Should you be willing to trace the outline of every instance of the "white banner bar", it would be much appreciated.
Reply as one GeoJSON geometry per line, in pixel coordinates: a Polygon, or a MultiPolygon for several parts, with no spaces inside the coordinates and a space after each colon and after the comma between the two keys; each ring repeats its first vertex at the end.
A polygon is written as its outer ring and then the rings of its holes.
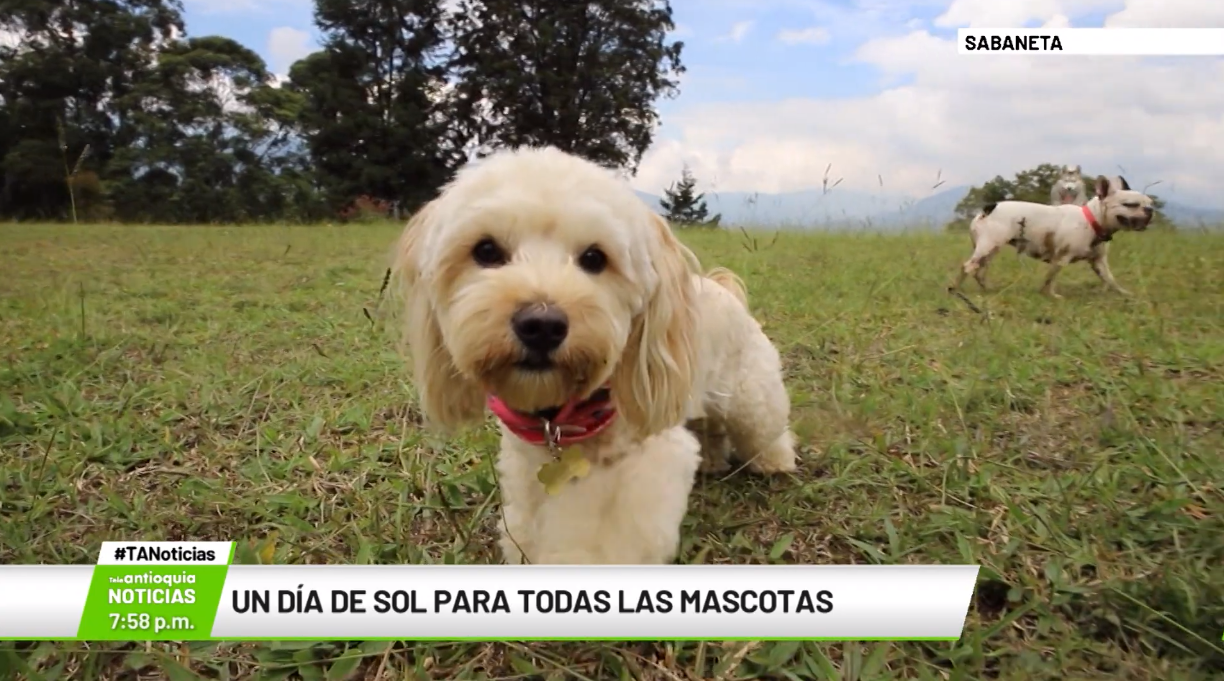
{"type": "Polygon", "coordinates": [[[732,639],[736,638],[953,639],[960,637],[978,572],[978,566],[390,566],[242,566],[230,566],[212,633],[213,638],[307,638],[498,639],[517,640],[551,638],[598,639],[732,639]]]}
{"type": "Polygon", "coordinates": [[[1031,54],[1117,56],[1224,56],[1224,28],[1063,28],[1005,29],[961,28],[958,32],[958,53],[971,55],[1020,53],[1031,54]]]}
{"type": "Polygon", "coordinates": [[[93,565],[17,565],[13,566],[0,566],[0,638],[60,639],[76,637],[94,572],[93,565]]]}

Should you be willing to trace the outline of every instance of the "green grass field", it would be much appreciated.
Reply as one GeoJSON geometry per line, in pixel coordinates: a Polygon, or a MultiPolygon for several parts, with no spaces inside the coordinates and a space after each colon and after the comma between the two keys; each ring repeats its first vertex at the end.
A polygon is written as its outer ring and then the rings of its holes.
{"type": "MultiPolygon", "coordinates": [[[[990,292],[964,288],[981,314],[943,290],[971,246],[964,235],[762,235],[755,250],[740,233],[685,234],[707,266],[728,265],[745,277],[755,312],[782,353],[805,459],[799,475],[765,481],[747,474],[699,481],[684,527],[683,563],[978,563],[983,567],[961,641],[954,643],[510,643],[130,644],[0,643],[0,675],[31,679],[189,679],[194,672],[213,678],[390,679],[1218,679],[1224,677],[1224,251],[1224,237],[1198,234],[1123,234],[1113,244],[1112,270],[1134,298],[1107,293],[1082,263],[1063,271],[1058,302],[1037,295],[1045,266],[1004,252],[994,262],[990,292]]],[[[497,445],[492,425],[448,441],[421,431],[411,386],[387,330],[362,313],[374,304],[396,226],[192,228],[0,226],[0,563],[93,563],[103,539],[237,539],[250,557],[268,552],[276,563],[486,563],[498,561],[493,523],[499,507],[488,462],[497,445]]]]}

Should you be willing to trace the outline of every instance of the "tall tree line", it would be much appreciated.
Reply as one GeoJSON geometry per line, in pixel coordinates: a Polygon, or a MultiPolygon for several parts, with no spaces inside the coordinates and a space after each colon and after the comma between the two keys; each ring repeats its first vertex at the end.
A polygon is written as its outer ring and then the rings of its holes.
{"type": "Polygon", "coordinates": [[[191,36],[183,22],[181,0],[16,0],[0,3],[0,217],[0,219],[199,223],[320,220],[349,215],[357,203],[410,211],[430,198],[468,158],[505,146],[551,144],[611,167],[635,171],[657,123],[656,101],[676,95],[682,43],[667,40],[673,17],[668,0],[591,0],[579,3],[529,0],[315,0],[315,17],[322,48],[292,65],[286,82],[280,84],[257,53],[225,36],[191,36]]]}

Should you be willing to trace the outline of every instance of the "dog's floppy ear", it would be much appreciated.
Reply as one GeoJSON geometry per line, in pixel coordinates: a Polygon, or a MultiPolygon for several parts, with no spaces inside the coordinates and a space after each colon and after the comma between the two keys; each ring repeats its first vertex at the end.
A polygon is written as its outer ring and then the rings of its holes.
{"type": "Polygon", "coordinates": [[[1102,175],[1097,178],[1095,185],[1095,191],[1097,198],[1104,200],[1114,191],[1110,179],[1102,175]]]}
{"type": "Polygon", "coordinates": [[[646,303],[645,309],[633,322],[626,348],[612,377],[612,393],[616,397],[618,409],[629,425],[641,435],[649,435],[686,421],[688,402],[693,384],[696,359],[695,329],[696,321],[694,273],[696,258],[673,234],[669,225],[659,216],[650,211],[648,228],[651,263],[659,278],[658,286],[646,303]]]}
{"type": "Polygon", "coordinates": [[[392,267],[403,315],[402,341],[411,357],[414,383],[419,397],[421,410],[430,423],[445,430],[483,417],[484,396],[477,384],[463,376],[454,365],[453,359],[446,348],[426,280],[422,278],[420,269],[423,243],[434,228],[438,210],[436,200],[422,207],[408,222],[397,244],[392,267]]]}
{"type": "Polygon", "coordinates": [[[1082,174],[1082,170],[1080,165],[1077,164],[1074,168],[1074,172],[1077,174],[1082,174]]]}

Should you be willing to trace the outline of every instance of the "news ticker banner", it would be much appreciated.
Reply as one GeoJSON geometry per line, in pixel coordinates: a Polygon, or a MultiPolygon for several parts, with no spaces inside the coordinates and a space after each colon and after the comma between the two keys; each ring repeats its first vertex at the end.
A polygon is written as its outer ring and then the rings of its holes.
{"type": "Polygon", "coordinates": [[[958,30],[958,53],[976,55],[1002,53],[1097,56],[1224,56],[1224,28],[1029,28],[1006,29],[962,28],[958,30]]]}
{"type": "Polygon", "coordinates": [[[309,566],[231,565],[234,542],[105,542],[96,566],[28,565],[0,566],[0,640],[274,640],[297,639],[491,640],[694,639],[956,640],[960,637],[978,573],[978,566],[492,566],[309,566]]]}

